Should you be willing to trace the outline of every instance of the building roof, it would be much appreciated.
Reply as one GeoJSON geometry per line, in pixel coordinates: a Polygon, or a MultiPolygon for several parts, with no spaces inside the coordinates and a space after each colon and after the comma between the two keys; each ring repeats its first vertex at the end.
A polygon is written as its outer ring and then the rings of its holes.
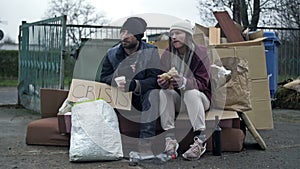
{"type": "Polygon", "coordinates": [[[147,27],[170,27],[173,23],[183,19],[177,17],[165,14],[153,13],[144,13],[142,14],[137,14],[121,18],[116,20],[112,22],[111,22],[110,26],[122,26],[122,25],[126,20],[127,18],[132,17],[140,17],[144,19],[147,23],[147,27]]]}

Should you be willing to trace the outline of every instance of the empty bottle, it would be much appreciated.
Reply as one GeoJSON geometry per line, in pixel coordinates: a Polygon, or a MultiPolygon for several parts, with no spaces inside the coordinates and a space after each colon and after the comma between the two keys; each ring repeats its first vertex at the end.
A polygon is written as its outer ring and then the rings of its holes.
{"type": "Polygon", "coordinates": [[[220,156],[222,151],[221,138],[221,134],[222,130],[220,126],[219,125],[219,116],[215,116],[216,126],[215,130],[212,136],[212,143],[213,155],[220,156]]]}

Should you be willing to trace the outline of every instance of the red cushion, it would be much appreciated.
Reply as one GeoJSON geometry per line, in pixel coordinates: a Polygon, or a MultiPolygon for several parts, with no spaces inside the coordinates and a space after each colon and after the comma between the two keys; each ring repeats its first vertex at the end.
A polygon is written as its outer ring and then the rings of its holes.
{"type": "Polygon", "coordinates": [[[45,118],[33,121],[27,126],[26,139],[26,144],[33,145],[48,145],[65,146],[69,146],[69,142],[70,138],[68,135],[64,135],[60,134],[58,127],[58,121],[57,117],[53,117],[49,118],[45,118]]]}
{"type": "MultiPolygon", "coordinates": [[[[222,131],[221,141],[222,147],[222,151],[226,151],[239,152],[242,150],[244,141],[245,139],[245,135],[243,131],[243,130],[235,128],[223,128],[222,131]]],[[[210,151],[212,150],[212,137],[210,137],[207,142],[207,150],[210,151]]]]}

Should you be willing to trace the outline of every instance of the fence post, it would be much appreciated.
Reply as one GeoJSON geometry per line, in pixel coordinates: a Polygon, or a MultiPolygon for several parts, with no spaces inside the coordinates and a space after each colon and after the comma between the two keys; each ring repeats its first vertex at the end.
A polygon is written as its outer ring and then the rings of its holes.
{"type": "Polygon", "coordinates": [[[66,25],[67,15],[65,15],[63,16],[62,25],[62,37],[61,56],[60,60],[61,58],[60,69],[60,84],[59,88],[62,89],[64,89],[64,72],[65,68],[64,67],[65,53],[65,49],[66,33],[66,25]]]}

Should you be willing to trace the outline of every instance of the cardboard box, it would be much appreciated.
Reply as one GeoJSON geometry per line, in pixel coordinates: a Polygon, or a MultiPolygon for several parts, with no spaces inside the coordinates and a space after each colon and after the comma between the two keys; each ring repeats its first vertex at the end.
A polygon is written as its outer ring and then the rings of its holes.
{"type": "Polygon", "coordinates": [[[208,28],[197,23],[195,23],[194,30],[194,34],[204,33],[204,34],[207,38],[209,35],[209,28],[208,28]]]}
{"type": "Polygon", "coordinates": [[[216,45],[214,50],[212,47],[213,53],[213,58],[212,58],[214,62],[220,58],[231,57],[239,57],[247,60],[248,62],[249,74],[249,78],[252,79],[261,79],[266,77],[267,75],[266,59],[265,54],[265,49],[262,41],[257,44],[259,45],[253,45],[251,44],[256,44],[251,42],[250,41],[248,46],[247,43],[242,43],[245,45],[240,45],[242,42],[237,43],[235,44],[240,44],[236,46],[228,45],[228,46],[223,44],[217,45],[216,45]]]}
{"type": "MultiPolygon", "coordinates": [[[[219,124],[221,128],[236,128],[240,129],[240,118],[237,113],[236,111],[232,111],[224,110],[219,124]]],[[[213,113],[210,115],[213,116],[213,113]]]]}
{"type": "MultiPolygon", "coordinates": [[[[223,128],[222,131],[221,137],[221,141],[222,151],[225,152],[239,152],[243,150],[243,147],[245,138],[245,134],[241,129],[235,128],[223,128]]],[[[207,141],[207,151],[212,151],[212,137],[209,137],[207,141]]]]}
{"type": "Polygon", "coordinates": [[[266,101],[266,100],[270,101],[269,81],[268,78],[268,77],[267,77],[263,79],[254,79],[250,80],[250,97],[252,101],[266,101]]]}
{"type": "Polygon", "coordinates": [[[45,88],[41,88],[40,90],[41,116],[43,118],[52,117],[56,117],[59,109],[63,102],[64,102],[68,95],[68,91],[66,90],[55,89],[45,88]]]}
{"type": "Polygon", "coordinates": [[[169,40],[163,40],[155,42],[152,44],[155,45],[158,49],[159,55],[161,56],[168,46],[169,44],[169,40]]]}
{"type": "Polygon", "coordinates": [[[236,111],[222,110],[217,109],[213,109],[206,113],[206,121],[213,121],[215,120],[215,116],[219,116],[220,122],[220,127],[223,128],[240,128],[240,118],[237,113],[236,111]]]}
{"type": "MultiPolygon", "coordinates": [[[[219,116],[220,121],[221,120],[230,119],[239,118],[239,117],[236,111],[223,110],[217,109],[210,109],[205,115],[205,119],[208,121],[213,121],[215,120],[215,116],[219,116]]],[[[189,118],[187,112],[183,112],[179,114],[177,118],[179,120],[189,120],[189,118]]]]}
{"type": "Polygon", "coordinates": [[[262,79],[254,79],[250,80],[250,97],[252,106],[252,110],[246,112],[256,129],[273,129],[273,123],[272,110],[270,97],[269,82],[268,77],[266,77],[262,79]]]}
{"type": "Polygon", "coordinates": [[[193,39],[195,43],[206,47],[208,46],[208,40],[209,42],[207,35],[206,37],[204,33],[198,33],[193,35],[193,39]]]}
{"type": "Polygon", "coordinates": [[[250,111],[245,112],[248,116],[255,127],[257,129],[273,129],[273,124],[272,109],[270,99],[268,100],[263,100],[259,101],[251,100],[252,102],[253,109],[250,111]]]}
{"type": "Polygon", "coordinates": [[[220,44],[220,40],[221,32],[220,28],[210,27],[209,30],[209,45],[215,45],[220,44]]]}
{"type": "Polygon", "coordinates": [[[234,118],[232,119],[224,119],[220,120],[219,126],[223,129],[224,128],[235,128],[240,129],[240,118],[234,118]]]}
{"type": "Polygon", "coordinates": [[[250,32],[249,31],[248,36],[249,40],[253,40],[259,38],[264,37],[264,31],[262,30],[258,30],[260,31],[250,32]]]}
{"type": "Polygon", "coordinates": [[[263,79],[258,79],[250,80],[250,97],[252,106],[252,110],[246,112],[256,129],[273,129],[273,122],[272,111],[269,88],[269,81],[267,77],[263,79]]]}
{"type": "Polygon", "coordinates": [[[215,116],[219,116],[220,118],[220,120],[231,119],[239,118],[239,117],[236,111],[221,110],[217,109],[211,109],[210,111],[206,113],[206,120],[215,120],[215,116]]]}
{"type": "Polygon", "coordinates": [[[224,43],[222,43],[218,45],[215,46],[217,47],[230,47],[245,46],[255,46],[263,44],[263,41],[267,38],[265,37],[261,37],[253,40],[238,42],[224,43]]]}
{"type": "Polygon", "coordinates": [[[251,111],[247,111],[247,114],[254,125],[256,129],[272,129],[273,125],[272,110],[271,105],[267,72],[266,63],[265,50],[263,42],[263,38],[258,38],[258,39],[242,42],[221,44],[215,46],[215,49],[212,49],[212,54],[213,52],[212,59],[214,60],[218,59],[218,57],[222,58],[227,57],[238,57],[246,59],[248,61],[249,75],[250,97],[251,101],[252,109],[251,111]]]}
{"type": "MultiPolygon", "coordinates": [[[[240,117],[238,115],[236,111],[223,110],[217,109],[212,109],[204,115],[206,115],[205,119],[207,123],[208,126],[207,127],[209,128],[211,122],[214,122],[211,124],[215,125],[214,120],[215,122],[215,116],[219,116],[220,122],[222,126],[222,127],[231,128],[240,128],[239,121],[240,121],[240,117]]],[[[180,113],[180,115],[178,115],[177,120],[182,120],[189,121],[189,117],[188,117],[187,113],[180,113]]]]}
{"type": "Polygon", "coordinates": [[[60,133],[70,133],[71,131],[71,112],[68,112],[64,114],[61,114],[60,111],[57,115],[58,119],[58,126],[60,133]]]}

